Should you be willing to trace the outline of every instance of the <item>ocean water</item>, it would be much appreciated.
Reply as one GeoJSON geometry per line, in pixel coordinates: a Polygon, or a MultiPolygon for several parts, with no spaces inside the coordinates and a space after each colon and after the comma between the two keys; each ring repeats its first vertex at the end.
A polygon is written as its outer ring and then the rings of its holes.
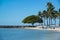
{"type": "Polygon", "coordinates": [[[60,40],[60,33],[58,32],[50,31],[48,31],[44,30],[46,31],[40,30],[33,30],[27,29],[15,28],[0,28],[0,40],[60,40]]]}

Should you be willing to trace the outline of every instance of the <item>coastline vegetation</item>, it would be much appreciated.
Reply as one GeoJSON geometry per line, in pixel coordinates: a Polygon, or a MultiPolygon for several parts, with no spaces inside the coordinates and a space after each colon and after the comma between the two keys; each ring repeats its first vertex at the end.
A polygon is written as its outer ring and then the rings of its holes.
{"type": "Polygon", "coordinates": [[[53,24],[53,20],[55,22],[54,24],[56,26],[56,22],[57,22],[56,19],[59,19],[59,26],[60,26],[60,7],[59,10],[55,10],[55,8],[54,5],[51,2],[48,2],[46,5],[47,6],[47,9],[46,10],[43,10],[43,12],[40,11],[38,12],[38,15],[33,15],[37,17],[34,17],[31,15],[31,16],[26,17],[25,19],[23,19],[23,23],[31,23],[32,25],[37,22],[35,20],[37,20],[38,21],[38,23],[41,23],[41,21],[40,20],[42,20],[43,25],[45,25],[50,27],[53,24]],[[40,20],[38,20],[37,16],[41,18],[39,18],[40,20]],[[45,20],[47,20],[47,22],[45,23],[45,20]],[[31,18],[31,16],[32,16],[32,19],[28,19],[31,18]],[[46,23],[48,23],[46,24],[46,23]],[[32,20],[33,19],[33,20],[32,20]]]}
{"type": "Polygon", "coordinates": [[[32,25],[33,27],[34,25],[34,23],[43,23],[43,21],[40,17],[35,15],[32,15],[27,17],[21,22],[26,23],[31,23],[32,25]]]}
{"type": "Polygon", "coordinates": [[[56,19],[59,19],[59,26],[60,26],[60,7],[59,10],[55,10],[55,8],[54,5],[51,2],[49,2],[46,4],[47,9],[46,10],[44,10],[41,12],[41,11],[38,11],[38,14],[37,15],[30,15],[30,16],[28,16],[22,20],[22,23],[26,24],[25,23],[28,23],[29,24],[29,23],[32,24],[32,26],[0,26],[0,28],[24,28],[24,27],[36,27],[34,26],[35,23],[40,23],[40,24],[43,23],[44,26],[46,25],[48,27],[49,26],[50,27],[53,24],[53,20],[55,22],[55,26],[56,26],[56,23],[57,22],[56,19]],[[47,21],[44,21],[47,20],[47,21]],[[47,22],[45,23],[45,22],[47,22]],[[46,24],[46,23],[48,23],[46,24]]]}

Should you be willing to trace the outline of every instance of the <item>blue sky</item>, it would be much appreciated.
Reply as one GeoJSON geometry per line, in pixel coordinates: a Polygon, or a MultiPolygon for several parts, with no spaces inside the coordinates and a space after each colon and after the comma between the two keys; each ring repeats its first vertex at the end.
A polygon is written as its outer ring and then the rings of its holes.
{"type": "Polygon", "coordinates": [[[21,21],[26,17],[30,15],[37,15],[39,10],[40,11],[46,10],[46,9],[47,5],[46,7],[47,2],[51,2],[55,7],[56,11],[57,10],[60,8],[59,4],[60,6],[60,0],[0,0],[0,25],[23,25],[23,23],[21,21]]]}

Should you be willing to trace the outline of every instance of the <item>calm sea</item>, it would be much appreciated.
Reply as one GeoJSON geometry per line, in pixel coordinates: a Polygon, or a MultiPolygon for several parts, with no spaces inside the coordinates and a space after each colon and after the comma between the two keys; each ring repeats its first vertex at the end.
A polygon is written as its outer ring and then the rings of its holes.
{"type": "Polygon", "coordinates": [[[60,33],[58,32],[48,31],[44,30],[46,31],[40,30],[32,30],[26,29],[14,28],[0,28],[0,40],[60,40],[60,33]]]}

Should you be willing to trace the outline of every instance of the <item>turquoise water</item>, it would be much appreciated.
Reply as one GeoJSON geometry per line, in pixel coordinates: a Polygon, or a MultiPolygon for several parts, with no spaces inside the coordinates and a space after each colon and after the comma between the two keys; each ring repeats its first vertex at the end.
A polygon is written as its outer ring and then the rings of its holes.
{"type": "Polygon", "coordinates": [[[60,40],[60,33],[58,32],[48,31],[44,30],[46,31],[40,30],[30,30],[26,29],[14,28],[0,28],[0,40],[60,40]]]}

